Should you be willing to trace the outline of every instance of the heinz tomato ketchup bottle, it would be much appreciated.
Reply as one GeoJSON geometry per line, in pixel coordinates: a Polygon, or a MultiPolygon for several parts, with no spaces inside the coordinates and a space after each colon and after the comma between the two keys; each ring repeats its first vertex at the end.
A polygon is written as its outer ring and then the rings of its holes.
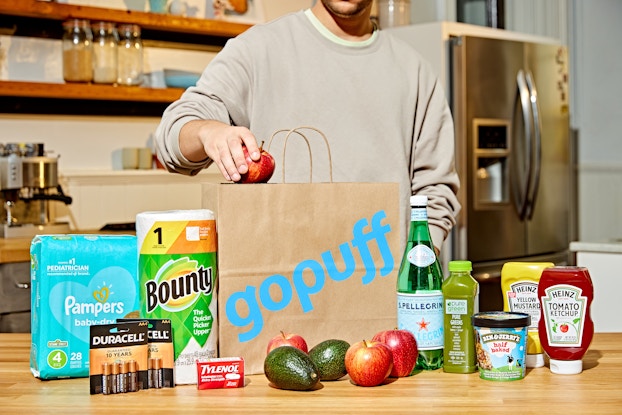
{"type": "Polygon", "coordinates": [[[538,296],[541,306],[541,315],[539,323],[539,337],[544,350],[550,358],[550,371],[559,374],[577,374],[582,372],[582,359],[592,340],[594,329],[590,314],[590,309],[593,298],[593,285],[587,268],[570,266],[555,266],[543,270],[538,287],[538,296]]]}

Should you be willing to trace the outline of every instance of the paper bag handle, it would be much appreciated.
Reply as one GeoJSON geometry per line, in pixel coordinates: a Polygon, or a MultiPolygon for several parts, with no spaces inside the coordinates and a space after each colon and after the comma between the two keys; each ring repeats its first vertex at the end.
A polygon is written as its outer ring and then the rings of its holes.
{"type": "Polygon", "coordinates": [[[283,167],[282,170],[282,183],[285,183],[285,158],[288,140],[292,133],[296,133],[305,140],[309,153],[310,167],[309,182],[313,182],[312,176],[313,170],[312,153],[308,138],[299,130],[304,129],[308,129],[317,132],[323,139],[326,145],[329,164],[329,179],[332,184],[333,180],[333,176],[332,157],[329,143],[324,133],[320,130],[314,127],[305,126],[301,126],[289,130],[285,129],[277,130],[272,134],[268,143],[268,151],[272,142],[272,141],[276,135],[283,132],[287,132],[284,142],[282,156],[283,167]]]}

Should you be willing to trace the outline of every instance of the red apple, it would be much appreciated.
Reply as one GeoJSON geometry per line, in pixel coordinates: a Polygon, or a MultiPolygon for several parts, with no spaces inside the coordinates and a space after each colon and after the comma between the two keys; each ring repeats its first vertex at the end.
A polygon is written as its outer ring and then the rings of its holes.
{"type": "Polygon", "coordinates": [[[308,347],[305,339],[301,336],[297,334],[293,333],[286,333],[282,331],[277,335],[270,340],[267,347],[267,353],[274,349],[278,347],[287,345],[295,347],[301,350],[306,353],[308,353],[308,347]]]}
{"type": "Polygon", "coordinates": [[[260,147],[260,159],[257,161],[252,160],[247,149],[243,144],[243,151],[248,168],[248,172],[241,175],[241,179],[237,183],[266,183],[271,177],[275,168],[275,161],[272,155],[260,147]]]}
{"type": "Polygon", "coordinates": [[[412,372],[415,366],[418,356],[418,349],[415,337],[410,331],[401,329],[394,329],[378,332],[372,339],[372,341],[378,341],[384,343],[391,349],[393,357],[393,368],[390,375],[392,377],[400,377],[409,376],[412,372]]]}
{"type": "Polygon", "coordinates": [[[356,385],[369,387],[380,385],[389,377],[393,366],[393,359],[391,350],[385,343],[364,340],[351,345],[348,349],[345,356],[345,363],[346,369],[351,379],[356,385]]]}

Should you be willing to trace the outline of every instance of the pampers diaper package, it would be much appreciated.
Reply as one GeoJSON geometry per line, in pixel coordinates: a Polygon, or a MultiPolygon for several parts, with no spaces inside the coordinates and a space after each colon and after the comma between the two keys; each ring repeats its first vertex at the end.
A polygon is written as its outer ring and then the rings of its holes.
{"type": "Polygon", "coordinates": [[[90,325],[114,324],[118,318],[138,317],[137,241],[135,236],[127,235],[37,235],[31,243],[31,288],[32,292],[31,325],[32,341],[30,363],[33,376],[43,379],[52,379],[89,376],[89,355],[90,325]]]}

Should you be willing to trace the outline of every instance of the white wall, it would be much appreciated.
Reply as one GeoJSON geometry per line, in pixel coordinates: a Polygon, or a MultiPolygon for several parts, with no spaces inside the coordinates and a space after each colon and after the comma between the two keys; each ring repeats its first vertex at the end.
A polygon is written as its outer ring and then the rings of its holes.
{"type": "Polygon", "coordinates": [[[622,238],[622,143],[622,54],[620,44],[622,37],[622,27],[619,22],[622,17],[622,0],[572,0],[572,17],[574,29],[571,36],[571,49],[574,53],[571,66],[576,83],[572,92],[575,96],[572,123],[579,131],[579,239],[587,241],[622,238]]]}

